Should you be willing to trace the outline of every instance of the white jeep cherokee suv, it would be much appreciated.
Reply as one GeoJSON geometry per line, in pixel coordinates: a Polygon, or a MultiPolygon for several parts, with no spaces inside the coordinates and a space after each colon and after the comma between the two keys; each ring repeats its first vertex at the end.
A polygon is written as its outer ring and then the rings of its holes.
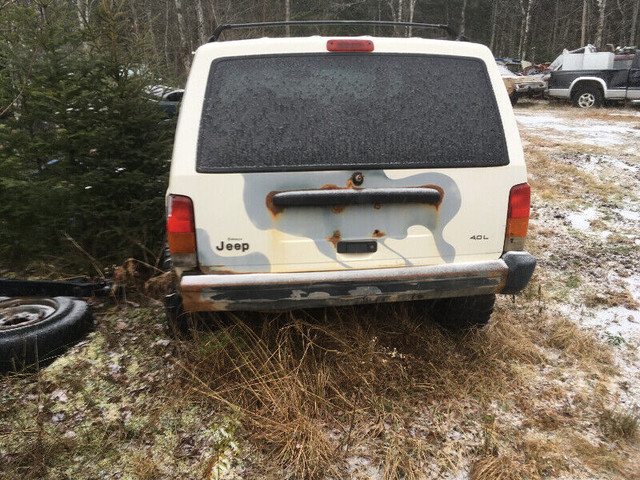
{"type": "Polygon", "coordinates": [[[315,36],[294,38],[266,38],[206,43],[196,51],[179,115],[167,197],[167,234],[172,263],[178,278],[177,293],[169,296],[169,311],[176,316],[178,301],[186,312],[225,310],[281,310],[321,306],[431,299],[441,320],[457,327],[487,323],[496,293],[513,294],[525,287],[534,271],[535,259],[523,249],[528,224],[530,195],[520,138],[507,92],[489,48],[468,42],[409,38],[315,36]]]}

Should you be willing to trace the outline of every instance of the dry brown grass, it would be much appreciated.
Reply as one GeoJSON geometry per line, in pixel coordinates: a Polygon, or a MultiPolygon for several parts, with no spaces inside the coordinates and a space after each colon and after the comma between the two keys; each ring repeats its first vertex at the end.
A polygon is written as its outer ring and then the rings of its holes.
{"type": "Polygon", "coordinates": [[[569,356],[575,358],[584,364],[594,364],[602,366],[608,366],[612,365],[613,361],[611,353],[609,349],[603,348],[603,344],[596,337],[582,329],[573,322],[567,319],[558,317],[548,317],[543,327],[546,332],[545,344],[549,346],[561,350],[569,356]]]}
{"type": "MultiPolygon", "coordinates": [[[[564,154],[585,153],[585,145],[573,145],[563,142],[559,144],[552,144],[542,139],[536,137],[531,139],[532,143],[527,149],[527,166],[532,175],[530,182],[533,192],[543,200],[557,203],[573,199],[580,199],[586,194],[590,194],[604,202],[610,201],[614,196],[619,197],[625,193],[624,189],[616,183],[600,179],[580,169],[576,166],[559,160],[558,156],[564,154]]],[[[596,154],[595,150],[589,153],[596,154]]]]}
{"type": "Polygon", "coordinates": [[[605,409],[600,418],[600,426],[604,434],[611,440],[621,440],[619,439],[631,440],[635,439],[637,435],[639,426],[639,421],[638,417],[632,414],[609,409],[605,409]]]}
{"type": "Polygon", "coordinates": [[[601,306],[614,307],[619,306],[623,306],[629,309],[638,309],[640,305],[629,291],[625,289],[621,291],[607,291],[603,293],[595,292],[588,295],[585,300],[585,305],[590,308],[601,306]]]}
{"type": "Polygon", "coordinates": [[[534,477],[535,473],[531,471],[531,467],[523,464],[512,457],[507,455],[500,455],[481,458],[473,465],[470,475],[470,480],[524,480],[534,477]]]}
{"type": "MultiPolygon", "coordinates": [[[[570,448],[559,444],[546,456],[530,439],[526,449],[522,430],[483,413],[490,404],[497,405],[509,415],[524,416],[527,428],[542,431],[572,430],[586,415],[574,410],[567,411],[557,404],[567,393],[559,386],[541,384],[540,368],[547,363],[545,348],[558,349],[566,364],[580,363],[586,371],[602,372],[610,360],[607,347],[569,322],[540,312],[498,309],[491,324],[486,329],[457,336],[442,330],[426,318],[421,303],[384,305],[271,315],[233,316],[228,324],[195,333],[197,337],[181,359],[186,386],[203,399],[238,413],[247,437],[269,460],[260,470],[286,472],[296,478],[344,477],[347,457],[364,455],[388,479],[419,479],[430,469],[457,470],[462,459],[478,456],[472,463],[472,479],[541,478],[545,472],[561,472],[572,468],[561,461],[570,448]],[[450,428],[459,428],[462,420],[471,426],[470,436],[454,441],[449,436],[450,428]],[[480,436],[482,447],[470,448],[470,438],[480,436]]],[[[589,412],[604,394],[600,393],[584,401],[589,412]]]]}
{"type": "Polygon", "coordinates": [[[614,472],[620,474],[625,478],[631,478],[630,476],[633,472],[629,470],[628,462],[619,456],[612,455],[610,446],[588,439],[583,436],[574,433],[569,435],[569,441],[575,455],[582,459],[588,467],[601,472],[614,472]]]}

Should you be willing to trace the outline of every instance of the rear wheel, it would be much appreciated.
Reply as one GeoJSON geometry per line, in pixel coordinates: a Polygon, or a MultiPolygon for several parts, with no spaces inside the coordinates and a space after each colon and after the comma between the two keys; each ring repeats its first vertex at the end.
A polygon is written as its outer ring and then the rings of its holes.
{"type": "Polygon", "coordinates": [[[600,89],[592,85],[576,86],[576,90],[572,97],[573,101],[573,106],[575,107],[588,109],[589,108],[600,108],[603,103],[603,95],[600,89]]]}
{"type": "Polygon", "coordinates": [[[474,327],[481,328],[487,324],[493,312],[495,300],[495,295],[492,294],[488,295],[483,295],[463,297],[441,299],[433,301],[430,306],[430,312],[433,319],[446,328],[457,331],[462,330],[466,330],[474,327]]]}
{"type": "Polygon", "coordinates": [[[514,90],[509,96],[511,103],[513,106],[517,104],[518,100],[518,95],[514,90]]]}
{"type": "MultiPolygon", "coordinates": [[[[165,297],[165,310],[167,325],[167,333],[174,338],[192,338],[193,329],[202,329],[206,325],[211,316],[206,312],[186,312],[183,307],[182,298],[178,291],[176,284],[172,284],[165,297]]],[[[163,252],[163,257],[161,263],[163,271],[167,272],[171,272],[172,266],[170,249],[169,251],[168,244],[163,252]]]]}

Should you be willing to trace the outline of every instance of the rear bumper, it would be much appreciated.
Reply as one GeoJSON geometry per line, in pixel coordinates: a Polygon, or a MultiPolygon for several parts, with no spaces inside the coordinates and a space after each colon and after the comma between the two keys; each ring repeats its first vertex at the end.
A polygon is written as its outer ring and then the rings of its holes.
{"type": "Polygon", "coordinates": [[[511,294],[519,292],[528,284],[536,264],[535,258],[527,252],[507,252],[500,259],[482,262],[447,264],[424,267],[381,268],[379,269],[289,273],[260,273],[205,275],[185,275],[180,281],[180,291],[185,311],[242,310],[250,311],[287,310],[335,305],[345,305],[454,297],[500,293],[511,294]]]}
{"type": "Polygon", "coordinates": [[[260,273],[238,274],[186,275],[181,278],[180,287],[184,309],[189,311],[241,310],[250,311],[285,310],[327,306],[429,299],[499,293],[513,294],[523,289],[529,281],[535,268],[535,258],[527,252],[506,252],[501,259],[490,261],[439,265],[435,266],[289,273],[260,273]]]}

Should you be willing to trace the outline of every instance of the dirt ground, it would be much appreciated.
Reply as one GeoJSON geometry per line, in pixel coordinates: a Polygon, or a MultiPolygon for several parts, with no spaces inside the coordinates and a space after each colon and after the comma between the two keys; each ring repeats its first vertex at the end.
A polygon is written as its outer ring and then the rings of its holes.
{"type": "Polygon", "coordinates": [[[177,340],[166,335],[161,304],[132,296],[96,303],[97,330],[41,372],[0,379],[0,479],[304,479],[452,479],[459,480],[580,479],[640,479],[639,421],[640,411],[640,109],[612,108],[586,112],[547,102],[523,102],[516,107],[532,188],[532,217],[527,247],[540,261],[530,287],[517,297],[499,297],[492,322],[484,330],[456,336],[437,327],[420,303],[227,318],[199,331],[192,340],[177,340]]]}

